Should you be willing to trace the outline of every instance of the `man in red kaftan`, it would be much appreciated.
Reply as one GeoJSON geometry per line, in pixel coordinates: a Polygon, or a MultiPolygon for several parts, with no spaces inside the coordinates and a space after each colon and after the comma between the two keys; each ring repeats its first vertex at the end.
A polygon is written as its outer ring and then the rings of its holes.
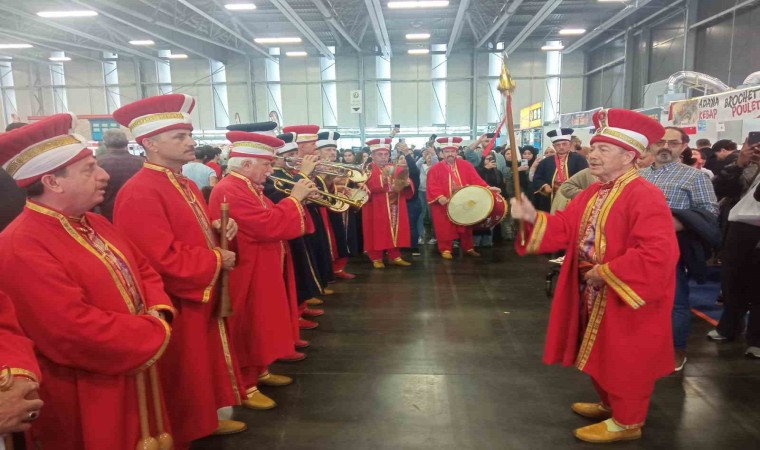
{"type": "Polygon", "coordinates": [[[212,220],[221,218],[222,203],[228,203],[229,215],[240,225],[236,241],[236,250],[239,257],[238,265],[230,274],[230,293],[234,313],[230,318],[230,333],[237,352],[247,396],[243,404],[252,409],[271,409],[277,404],[258,390],[258,385],[271,386],[284,386],[292,383],[292,378],[270,373],[268,368],[274,361],[294,353],[296,341],[299,337],[298,319],[299,315],[293,265],[287,241],[305,235],[307,214],[301,203],[309,194],[316,191],[316,186],[310,180],[300,180],[293,188],[290,196],[276,204],[263,194],[264,183],[273,170],[274,151],[285,143],[271,135],[239,131],[231,131],[226,134],[232,145],[227,166],[230,172],[211,192],[210,207],[212,220]]]}
{"type": "Polygon", "coordinates": [[[431,168],[427,176],[427,200],[431,208],[431,213],[439,250],[444,259],[452,260],[453,241],[459,238],[462,251],[471,256],[481,256],[474,250],[473,227],[456,225],[449,219],[447,211],[448,204],[455,192],[464,187],[472,185],[482,186],[494,191],[501,192],[499,187],[492,188],[480,177],[472,164],[457,157],[462,138],[456,137],[444,137],[436,139],[442,150],[443,159],[431,168]]]}
{"type": "MultiPolygon", "coordinates": [[[[154,365],[164,352],[170,339],[171,330],[168,323],[176,313],[163,289],[162,281],[145,257],[102,216],[88,212],[103,200],[109,175],[98,166],[86,140],[73,133],[77,117],[67,113],[52,116],[0,136],[0,163],[27,192],[26,208],[0,235],[0,287],[13,301],[20,326],[34,343],[42,377],[40,396],[46,408],[30,430],[31,448],[66,450],[131,450],[159,440],[165,443],[171,440],[154,365]]],[[[23,362],[8,361],[14,366],[24,364],[28,366],[22,373],[34,379],[38,371],[26,355],[23,362]]],[[[17,352],[31,349],[29,342],[20,342],[17,352]]]]}
{"type": "MultiPolygon", "coordinates": [[[[126,183],[117,196],[114,213],[114,223],[145,255],[163,279],[166,290],[180,313],[174,323],[174,334],[161,363],[164,389],[178,449],[188,448],[191,441],[213,434],[227,434],[245,430],[245,423],[233,421],[217,421],[217,408],[240,404],[242,391],[239,370],[229,338],[226,321],[217,316],[220,272],[235,265],[235,253],[219,248],[217,233],[219,222],[211,222],[204,199],[196,184],[181,174],[181,165],[194,159],[195,142],[192,138],[192,123],[190,115],[195,103],[192,97],[182,94],[171,94],[143,99],[114,111],[114,119],[131,130],[137,142],[145,148],[147,161],[144,167],[126,183]]],[[[236,225],[233,219],[227,232],[228,237],[233,237],[236,225]]]]}
{"type": "Polygon", "coordinates": [[[593,117],[597,130],[591,141],[592,147],[589,159],[591,173],[600,180],[573,199],[565,210],[554,215],[536,211],[524,195],[520,201],[512,200],[512,217],[526,221],[528,236],[526,244],[516,243],[519,254],[544,253],[567,250],[552,306],[544,358],[546,364],[573,365],[590,375],[601,401],[597,403],[576,403],[571,406],[576,413],[602,422],[575,430],[576,437],[587,442],[609,442],[640,438],[656,380],[673,372],[672,313],[678,250],[671,212],[661,191],[638,174],[636,160],[649,144],[660,139],[665,130],[658,122],[640,113],[619,109],[598,111],[593,117]]]}
{"type": "Polygon", "coordinates": [[[377,270],[385,267],[383,259],[386,252],[391,263],[398,266],[410,266],[411,264],[402,258],[400,249],[410,247],[410,234],[409,217],[407,209],[407,200],[412,197],[415,188],[408,176],[408,171],[403,162],[399,165],[389,164],[391,138],[370,140],[366,143],[372,153],[372,162],[369,167],[370,173],[366,186],[370,194],[370,199],[362,209],[364,248],[377,270]]]}

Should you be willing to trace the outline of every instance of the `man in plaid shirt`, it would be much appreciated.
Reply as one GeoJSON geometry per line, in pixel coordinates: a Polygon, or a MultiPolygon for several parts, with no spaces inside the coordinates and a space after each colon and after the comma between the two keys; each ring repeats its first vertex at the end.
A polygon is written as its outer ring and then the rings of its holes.
{"type": "MultiPolygon", "coordinates": [[[[717,215],[718,211],[717,199],[711,182],[708,176],[699,170],[681,163],[680,154],[688,147],[689,137],[683,129],[675,127],[666,127],[666,132],[662,139],[649,147],[655,157],[654,164],[640,171],[641,175],[662,190],[671,209],[693,210],[698,209],[717,215]]],[[[686,362],[686,347],[691,328],[691,316],[689,300],[689,288],[687,274],[683,262],[679,261],[677,268],[676,289],[673,314],[673,332],[676,354],[675,371],[682,370],[686,362]]],[[[684,225],[674,217],[674,224],[676,231],[683,231],[684,225]]]]}

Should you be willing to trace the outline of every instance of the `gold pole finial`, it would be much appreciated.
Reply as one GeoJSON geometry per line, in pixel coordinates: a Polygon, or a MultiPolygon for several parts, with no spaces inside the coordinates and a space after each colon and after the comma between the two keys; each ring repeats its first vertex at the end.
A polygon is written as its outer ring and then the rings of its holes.
{"type": "Polygon", "coordinates": [[[512,78],[510,73],[507,67],[506,60],[506,55],[502,59],[502,64],[499,82],[497,89],[504,95],[510,95],[514,93],[516,87],[516,83],[512,78]]]}

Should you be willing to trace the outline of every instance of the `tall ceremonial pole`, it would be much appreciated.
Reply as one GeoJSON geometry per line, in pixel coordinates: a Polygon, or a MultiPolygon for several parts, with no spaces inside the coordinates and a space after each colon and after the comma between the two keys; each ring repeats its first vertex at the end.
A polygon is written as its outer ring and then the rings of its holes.
{"type": "MultiPolygon", "coordinates": [[[[518,161],[518,149],[514,126],[512,103],[512,96],[516,88],[516,84],[512,78],[506,64],[507,56],[505,53],[502,59],[502,64],[499,83],[497,88],[505,98],[505,119],[507,123],[510,144],[512,155],[512,168],[515,196],[520,202],[521,196],[521,192],[518,161]]],[[[519,235],[521,245],[525,246],[525,233],[524,224],[521,220],[519,223],[519,235]]]]}
{"type": "MultiPolygon", "coordinates": [[[[231,316],[233,314],[229,289],[229,273],[226,269],[222,271],[221,288],[221,299],[219,303],[218,317],[223,318],[231,316]]],[[[220,247],[224,250],[229,250],[229,243],[226,232],[229,221],[229,204],[225,197],[223,202],[220,204],[221,214],[221,220],[220,247]]]]}

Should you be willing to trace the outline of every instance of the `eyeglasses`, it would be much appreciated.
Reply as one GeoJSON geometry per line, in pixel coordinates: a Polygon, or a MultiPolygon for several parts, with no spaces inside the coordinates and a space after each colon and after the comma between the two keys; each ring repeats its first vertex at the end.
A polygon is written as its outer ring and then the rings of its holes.
{"type": "Polygon", "coordinates": [[[655,144],[659,146],[663,146],[667,145],[669,147],[677,147],[684,144],[682,143],[684,142],[672,140],[668,141],[662,140],[655,144]]]}

